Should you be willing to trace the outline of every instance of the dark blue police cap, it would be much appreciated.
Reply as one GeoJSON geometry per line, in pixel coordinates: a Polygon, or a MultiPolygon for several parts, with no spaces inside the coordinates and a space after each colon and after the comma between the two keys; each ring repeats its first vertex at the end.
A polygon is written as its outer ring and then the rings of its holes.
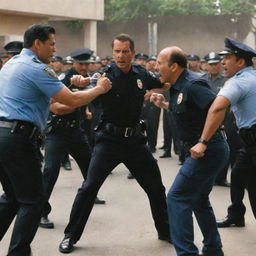
{"type": "Polygon", "coordinates": [[[51,58],[51,62],[63,62],[63,58],[60,56],[54,56],[51,58]]]}
{"type": "Polygon", "coordinates": [[[23,42],[19,41],[12,41],[8,43],[4,46],[4,50],[5,49],[7,53],[15,54],[19,54],[21,51],[23,47],[23,42]]]}
{"type": "Polygon", "coordinates": [[[136,54],[134,58],[136,59],[140,59],[147,60],[148,59],[148,55],[147,55],[143,53],[140,53],[136,54]]]}
{"type": "Polygon", "coordinates": [[[187,60],[195,61],[199,61],[200,59],[201,58],[197,55],[193,54],[189,54],[188,56],[187,54],[187,60]]]}
{"type": "Polygon", "coordinates": [[[154,55],[152,55],[146,60],[148,61],[152,60],[156,61],[157,59],[158,58],[154,55]]]}
{"type": "Polygon", "coordinates": [[[222,60],[221,59],[220,55],[214,52],[211,52],[207,54],[204,58],[207,62],[207,63],[211,64],[216,63],[218,63],[222,60]]]}
{"type": "Polygon", "coordinates": [[[246,45],[245,44],[229,38],[225,38],[225,49],[219,53],[219,55],[236,54],[243,57],[247,58],[251,58],[256,56],[256,51],[250,47],[246,45]]]}
{"type": "Polygon", "coordinates": [[[93,51],[88,48],[81,48],[77,49],[71,52],[70,55],[75,62],[86,63],[90,63],[90,60],[89,60],[93,52],[93,51]]]}

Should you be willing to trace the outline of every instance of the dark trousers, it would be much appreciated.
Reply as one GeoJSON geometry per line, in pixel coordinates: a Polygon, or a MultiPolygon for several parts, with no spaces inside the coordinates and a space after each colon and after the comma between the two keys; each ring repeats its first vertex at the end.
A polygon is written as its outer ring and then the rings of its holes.
{"type": "Polygon", "coordinates": [[[142,114],[143,119],[146,121],[147,126],[146,131],[148,142],[148,144],[151,149],[155,149],[155,148],[157,144],[157,138],[159,122],[160,115],[161,109],[157,107],[152,103],[148,101],[145,101],[143,105],[142,114]]]}
{"type": "Polygon", "coordinates": [[[16,215],[16,220],[14,225],[9,249],[8,256],[27,256],[31,255],[30,243],[31,243],[37,230],[43,204],[44,200],[40,158],[38,149],[36,144],[31,142],[28,137],[20,134],[11,134],[9,128],[0,128],[0,180],[5,194],[0,197],[0,241],[3,238],[14,218],[16,215]]]}
{"type": "Polygon", "coordinates": [[[243,202],[244,194],[246,187],[247,189],[250,202],[253,213],[256,219],[256,160],[256,147],[253,151],[247,150],[243,148],[239,152],[232,170],[231,175],[231,200],[232,204],[228,208],[228,217],[234,219],[239,219],[243,218],[246,210],[245,204],[244,206],[243,202]],[[255,160],[253,162],[253,156],[255,160]]]}
{"type": "MultiPolygon", "coordinates": [[[[47,201],[49,200],[55,184],[59,175],[61,162],[64,153],[68,153],[74,158],[78,165],[81,171],[84,180],[86,179],[91,155],[91,149],[88,142],[87,138],[83,130],[79,128],[70,129],[64,128],[55,128],[52,132],[47,135],[45,142],[45,164],[43,172],[43,179],[45,192],[47,201]]],[[[50,213],[51,209],[49,202],[47,202],[44,207],[43,211],[42,216],[46,216],[50,213]]]]}
{"type": "Polygon", "coordinates": [[[168,222],[165,189],[162,183],[160,171],[156,162],[146,145],[146,138],[144,135],[140,134],[134,137],[124,138],[108,134],[103,131],[98,131],[96,134],[96,143],[94,147],[91,161],[88,172],[87,180],[83,182],[76,196],[72,209],[69,222],[65,230],[65,237],[71,237],[75,242],[79,240],[89,217],[91,211],[98,191],[110,172],[120,163],[124,163],[134,176],[139,184],[144,190],[149,198],[152,214],[157,231],[162,234],[167,235],[169,234],[168,227],[168,222]]]}
{"type": "Polygon", "coordinates": [[[218,173],[228,160],[229,154],[228,145],[221,135],[215,135],[210,141],[204,157],[197,159],[192,159],[190,156],[186,158],[182,167],[176,177],[168,193],[167,199],[171,233],[174,245],[178,256],[193,255],[198,255],[198,249],[194,243],[194,239],[193,220],[192,213],[194,213],[203,236],[203,254],[209,256],[223,256],[222,246],[220,236],[217,229],[215,216],[209,200],[209,195],[212,189],[216,177],[218,173]]]}

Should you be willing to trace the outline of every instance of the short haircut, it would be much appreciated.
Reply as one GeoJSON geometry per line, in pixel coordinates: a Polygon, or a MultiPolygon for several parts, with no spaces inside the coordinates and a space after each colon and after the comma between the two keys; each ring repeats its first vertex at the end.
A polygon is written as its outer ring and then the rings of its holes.
{"type": "Polygon", "coordinates": [[[187,59],[185,55],[181,52],[177,51],[173,51],[170,55],[169,61],[169,65],[174,64],[172,63],[177,63],[180,67],[185,68],[187,68],[187,59]]]}
{"type": "Polygon", "coordinates": [[[248,68],[248,66],[253,66],[252,56],[236,53],[235,56],[236,56],[236,60],[243,59],[245,60],[245,64],[248,68]]]}
{"type": "Polygon", "coordinates": [[[24,48],[28,48],[32,47],[33,44],[36,39],[38,39],[43,42],[44,42],[49,39],[49,34],[55,34],[55,29],[51,26],[47,24],[33,24],[25,31],[24,38],[24,48]]]}
{"type": "Polygon", "coordinates": [[[133,51],[135,50],[135,46],[134,42],[128,34],[120,34],[116,36],[115,36],[112,42],[112,50],[114,46],[114,41],[117,40],[123,42],[124,42],[128,41],[130,44],[130,50],[133,51]]]}

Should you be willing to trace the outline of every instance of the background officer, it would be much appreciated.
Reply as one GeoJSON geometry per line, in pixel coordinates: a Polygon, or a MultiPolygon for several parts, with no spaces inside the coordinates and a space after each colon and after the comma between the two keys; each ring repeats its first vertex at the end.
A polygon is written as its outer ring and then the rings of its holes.
{"type": "MultiPolygon", "coordinates": [[[[253,213],[256,219],[256,130],[256,117],[255,112],[256,90],[256,72],[253,68],[252,58],[256,56],[256,51],[244,44],[226,37],[225,42],[226,49],[220,53],[223,57],[222,62],[225,76],[230,78],[218,94],[218,96],[211,107],[208,114],[204,130],[202,134],[202,139],[209,140],[223,119],[225,113],[230,105],[236,119],[236,123],[239,129],[239,133],[244,147],[240,150],[231,173],[231,200],[232,204],[228,207],[228,216],[220,223],[223,227],[232,225],[239,226],[244,226],[244,216],[246,208],[243,203],[244,190],[245,186],[248,190],[249,198],[253,213]]],[[[197,144],[191,151],[194,158],[199,158],[203,156],[207,146],[202,144],[197,144]]]]}
{"type": "Polygon", "coordinates": [[[143,53],[139,53],[135,55],[134,58],[135,63],[137,63],[137,64],[142,66],[142,67],[146,68],[147,58],[148,60],[148,55],[143,53]]]}
{"type": "Polygon", "coordinates": [[[4,65],[10,58],[11,58],[16,55],[20,53],[23,47],[23,42],[19,41],[12,41],[8,43],[4,46],[5,52],[3,56],[1,58],[3,62],[4,65]]]}
{"type": "Polygon", "coordinates": [[[60,252],[65,253],[70,253],[73,249],[73,245],[80,239],[92,209],[94,200],[101,186],[111,171],[120,163],[124,163],[147,194],[149,199],[153,218],[158,234],[158,239],[163,240],[170,241],[168,226],[165,189],[162,183],[161,176],[157,163],[146,145],[146,138],[143,133],[144,129],[140,121],[141,110],[146,90],[163,87],[159,80],[142,67],[131,62],[134,56],[134,42],[128,35],[122,34],[115,37],[112,43],[113,54],[115,63],[105,69],[107,76],[112,81],[113,85],[111,92],[104,97],[100,97],[102,102],[103,111],[102,120],[97,128],[96,140],[90,164],[86,181],[83,183],[76,196],[72,209],[69,222],[64,231],[65,236],[59,247],[60,252]]]}
{"type": "MultiPolygon", "coordinates": [[[[47,199],[49,200],[50,197],[59,174],[61,162],[63,159],[63,155],[67,155],[70,154],[76,161],[81,171],[84,181],[86,178],[91,155],[91,149],[86,135],[84,131],[81,127],[81,123],[84,119],[86,106],[78,108],[72,108],[58,102],[53,102],[50,106],[50,111],[51,111],[46,130],[45,147],[45,163],[43,173],[43,180],[47,199]]],[[[89,48],[83,48],[73,51],[70,55],[74,61],[74,65],[58,78],[62,78],[61,82],[65,84],[68,89],[72,91],[76,91],[80,89],[84,89],[73,85],[71,81],[72,76],[77,75],[81,75],[86,78],[86,84],[90,85],[90,79],[86,74],[92,52],[89,48]]],[[[46,202],[39,225],[44,228],[53,228],[54,226],[53,222],[49,221],[48,216],[51,210],[50,202],[46,202]]],[[[99,200],[97,197],[95,203],[104,204],[105,200],[99,200]]]]}
{"type": "MultiPolygon", "coordinates": [[[[54,28],[46,24],[36,24],[29,27],[24,34],[24,48],[20,55],[15,56],[6,63],[0,72],[0,181],[5,194],[0,197],[0,241],[3,238],[14,218],[16,218],[9,248],[8,256],[31,256],[30,244],[33,239],[37,229],[41,214],[42,207],[44,202],[44,194],[42,181],[41,164],[38,155],[38,138],[40,133],[45,127],[49,109],[50,98],[57,102],[61,102],[71,107],[78,107],[88,103],[99,95],[108,91],[111,87],[110,81],[104,76],[98,80],[96,87],[86,91],[72,92],[65,87],[57,78],[57,76],[54,72],[48,65],[55,51],[55,32],[54,28]]],[[[81,86],[85,83],[84,78],[80,76],[72,78],[72,83],[81,86]]]]}
{"type": "MultiPolygon", "coordinates": [[[[229,152],[227,144],[220,133],[216,133],[208,144],[208,150],[205,155],[201,160],[192,159],[188,154],[167,195],[167,199],[170,228],[174,246],[178,255],[189,255],[194,256],[198,255],[198,249],[194,243],[194,235],[192,213],[194,213],[200,228],[203,235],[203,255],[216,256],[223,256],[221,240],[216,226],[214,214],[209,200],[209,196],[216,176],[218,172],[227,162],[229,152]]],[[[170,102],[165,101],[163,94],[153,94],[150,99],[159,107],[169,108],[177,125],[179,136],[187,152],[192,145],[196,144],[198,140],[202,143],[207,143],[199,138],[202,131],[208,109],[215,96],[214,92],[210,88],[206,81],[201,79],[196,75],[186,69],[187,65],[186,57],[183,51],[177,47],[169,47],[164,49],[159,53],[157,63],[157,69],[159,73],[161,82],[171,83],[170,94],[170,102]]]]}

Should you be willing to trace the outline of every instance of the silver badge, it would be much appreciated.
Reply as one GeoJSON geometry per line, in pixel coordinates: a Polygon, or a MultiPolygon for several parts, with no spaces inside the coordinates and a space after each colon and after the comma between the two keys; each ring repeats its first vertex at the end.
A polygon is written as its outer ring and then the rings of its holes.
{"type": "Polygon", "coordinates": [[[59,80],[63,80],[65,77],[66,76],[65,73],[61,73],[58,77],[59,80]]]}
{"type": "Polygon", "coordinates": [[[177,100],[177,104],[180,104],[182,102],[183,98],[183,93],[180,93],[178,96],[177,100]]]}
{"type": "Polygon", "coordinates": [[[137,84],[138,88],[142,89],[143,88],[143,84],[141,80],[139,79],[137,79],[137,84]]]}

